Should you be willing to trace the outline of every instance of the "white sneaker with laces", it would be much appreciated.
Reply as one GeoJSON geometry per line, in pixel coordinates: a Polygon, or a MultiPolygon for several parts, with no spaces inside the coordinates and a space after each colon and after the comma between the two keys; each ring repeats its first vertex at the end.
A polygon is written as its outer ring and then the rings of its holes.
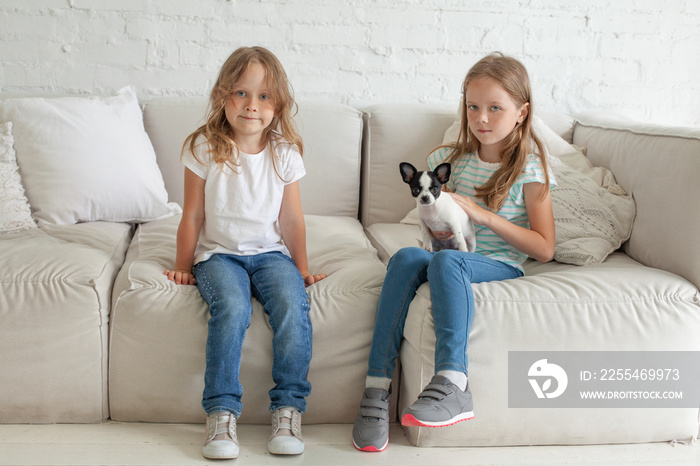
{"type": "Polygon", "coordinates": [[[304,449],[304,444],[301,432],[301,412],[293,407],[285,407],[275,410],[272,414],[272,432],[268,442],[268,451],[273,454],[284,455],[295,455],[303,453],[304,449]]]}
{"type": "Polygon", "coordinates": [[[203,457],[210,459],[233,459],[238,457],[239,453],[239,446],[236,431],[236,418],[231,412],[225,411],[219,411],[208,414],[206,429],[207,435],[202,450],[203,457]]]}

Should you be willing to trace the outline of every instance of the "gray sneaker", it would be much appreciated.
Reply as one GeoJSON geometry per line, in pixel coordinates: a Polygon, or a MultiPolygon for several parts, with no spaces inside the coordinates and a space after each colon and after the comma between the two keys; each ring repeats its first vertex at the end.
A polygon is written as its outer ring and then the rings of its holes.
{"type": "Polygon", "coordinates": [[[360,410],[354,424],[352,435],[353,435],[353,444],[355,448],[362,451],[377,452],[384,450],[388,444],[389,428],[389,406],[390,392],[380,388],[366,388],[363,394],[360,410]]]}
{"type": "Polygon", "coordinates": [[[217,411],[208,415],[206,428],[207,434],[202,450],[203,457],[210,459],[233,459],[238,457],[239,453],[239,446],[236,431],[236,418],[231,412],[225,411],[217,411]]]}
{"type": "Polygon", "coordinates": [[[273,454],[284,455],[297,455],[304,452],[304,444],[301,432],[301,412],[295,408],[289,407],[285,407],[275,410],[272,414],[272,431],[268,443],[268,451],[273,454]]]}
{"type": "Polygon", "coordinates": [[[468,383],[465,391],[463,391],[444,376],[435,375],[414,403],[403,411],[401,422],[403,426],[441,427],[449,426],[465,420],[469,420],[474,418],[472,397],[468,383]]]}

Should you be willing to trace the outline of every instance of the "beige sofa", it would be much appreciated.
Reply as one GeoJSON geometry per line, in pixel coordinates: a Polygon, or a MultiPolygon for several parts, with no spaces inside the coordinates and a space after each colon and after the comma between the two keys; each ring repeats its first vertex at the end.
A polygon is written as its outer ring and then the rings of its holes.
{"type": "MultiPolygon", "coordinates": [[[[527,263],[525,279],[475,286],[477,312],[470,340],[470,378],[475,401],[476,420],[443,430],[407,429],[411,441],[420,445],[477,445],[570,444],[662,441],[692,437],[698,433],[698,408],[660,409],[540,410],[508,408],[508,351],[539,350],[555,351],[646,350],[700,351],[700,243],[694,232],[700,227],[698,211],[682,207],[700,194],[694,179],[700,171],[700,130],[652,127],[588,116],[577,119],[549,113],[542,118],[565,140],[586,148],[593,164],[611,168],[621,186],[635,197],[636,215],[629,240],[602,263],[580,266],[561,263],[527,263]]],[[[170,211],[153,220],[84,222],[71,225],[41,225],[0,237],[0,423],[100,422],[109,418],[119,421],[174,422],[205,422],[200,403],[203,381],[207,309],[195,286],[175,286],[161,274],[173,262],[179,209],[170,203],[170,211]]],[[[400,221],[410,212],[413,202],[398,175],[398,162],[406,160],[423,166],[426,154],[442,141],[455,118],[452,107],[383,104],[361,109],[330,103],[300,102],[297,120],[305,143],[307,176],[301,181],[302,201],[307,220],[308,252],[312,271],[330,274],[327,279],[309,289],[314,336],[310,380],[313,387],[304,423],[353,423],[363,386],[376,306],[388,257],[401,246],[416,245],[417,226],[400,221]]],[[[178,159],[181,142],[198,124],[206,106],[206,98],[157,98],[143,104],[143,121],[170,201],[182,203],[183,169],[178,159]]],[[[428,287],[423,285],[410,309],[394,393],[399,410],[412,401],[431,377],[434,344],[428,287]]],[[[258,303],[244,346],[241,377],[245,395],[242,423],[269,423],[267,391],[271,386],[271,330],[258,303]]],[[[26,173],[19,135],[15,134],[19,171],[24,180],[26,173]]],[[[30,205],[34,193],[25,185],[30,205]]]]}

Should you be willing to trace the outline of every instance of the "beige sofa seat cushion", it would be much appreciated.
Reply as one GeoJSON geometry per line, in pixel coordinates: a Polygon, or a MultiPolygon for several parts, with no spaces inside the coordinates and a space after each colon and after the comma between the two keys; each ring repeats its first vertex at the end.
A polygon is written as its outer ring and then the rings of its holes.
{"type": "Polygon", "coordinates": [[[421,235],[419,227],[415,224],[397,223],[377,223],[366,228],[366,234],[376,249],[379,258],[386,264],[389,260],[399,249],[410,246],[421,247],[421,235]]]}
{"type": "MultiPolygon", "coordinates": [[[[176,422],[204,422],[205,416],[201,407],[207,330],[208,309],[196,286],[177,286],[161,274],[166,267],[171,267],[175,256],[175,238],[179,217],[140,225],[116,284],[111,331],[110,402],[112,418],[121,421],[176,422]]],[[[312,273],[327,273],[329,277],[307,289],[311,306],[310,314],[313,327],[313,353],[309,376],[312,389],[303,423],[351,423],[354,419],[364,383],[377,303],[385,270],[365,236],[358,221],[352,218],[308,215],[306,219],[309,264],[312,273]]],[[[261,305],[254,299],[252,321],[244,342],[240,381],[244,387],[242,423],[270,423],[268,390],[274,385],[271,376],[272,352],[272,332],[261,305]]]]}
{"type": "MultiPolygon", "coordinates": [[[[422,446],[447,446],[628,443],[687,439],[697,433],[697,408],[654,409],[650,408],[600,409],[508,409],[508,351],[642,351],[665,350],[700,351],[700,309],[697,289],[689,282],[673,274],[641,265],[622,253],[614,253],[604,263],[581,267],[553,262],[545,264],[531,262],[526,265],[526,276],[520,279],[474,285],[476,309],[469,341],[469,377],[474,400],[475,419],[446,429],[407,428],[410,441],[422,446]]],[[[412,403],[433,375],[435,339],[429,285],[424,283],[411,305],[407,319],[401,352],[402,374],[400,409],[412,403]]]]}
{"type": "Polygon", "coordinates": [[[107,402],[107,356],[108,318],[113,282],[122,263],[131,237],[130,225],[116,223],[96,222],[94,223],[46,227],[0,237],[0,369],[0,423],[100,422],[108,417],[107,402]]]}

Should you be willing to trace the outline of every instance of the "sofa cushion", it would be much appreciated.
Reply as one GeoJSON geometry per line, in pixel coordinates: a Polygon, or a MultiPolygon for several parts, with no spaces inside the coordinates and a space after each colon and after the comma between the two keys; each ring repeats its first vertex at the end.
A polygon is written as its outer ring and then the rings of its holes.
{"type": "MultiPolygon", "coordinates": [[[[171,266],[175,256],[175,234],[180,219],[176,217],[140,225],[115,285],[115,302],[111,318],[110,402],[112,418],[121,421],[174,422],[203,422],[205,418],[201,405],[207,331],[208,309],[196,286],[175,285],[163,276],[163,270],[171,266]]],[[[327,273],[329,277],[307,289],[311,307],[310,315],[313,327],[313,355],[309,375],[312,388],[304,423],[353,423],[364,384],[378,298],[385,270],[365,236],[358,221],[353,218],[307,215],[306,221],[309,264],[312,273],[327,273]]],[[[244,389],[242,423],[270,423],[268,390],[273,386],[271,375],[272,353],[272,331],[260,304],[253,299],[253,317],[243,346],[241,380],[244,389]]]]}
{"type": "Polygon", "coordinates": [[[615,173],[618,183],[627,191],[634,195],[637,211],[631,236],[623,249],[634,259],[648,266],[660,268],[677,274],[700,286],[700,220],[695,202],[700,198],[700,184],[696,181],[700,168],[700,128],[669,128],[589,115],[579,115],[574,138],[575,145],[587,147],[587,156],[593,164],[611,169],[615,173]]]}
{"type": "Polygon", "coordinates": [[[418,104],[380,104],[365,108],[364,154],[361,214],[360,218],[364,226],[380,223],[398,222],[416,205],[399,173],[399,163],[406,161],[418,166],[427,166],[426,159],[430,152],[441,143],[443,134],[454,119],[454,109],[445,106],[418,104]]]}
{"type": "Polygon", "coordinates": [[[168,199],[149,138],[144,129],[142,115],[134,90],[126,87],[113,96],[103,97],[11,98],[2,103],[4,118],[13,122],[15,148],[24,186],[36,220],[40,226],[51,224],[73,224],[78,222],[101,221],[124,222],[146,221],[172,214],[176,206],[168,205],[168,199]]]}
{"type": "MultiPolygon", "coordinates": [[[[406,222],[385,224],[381,223],[376,223],[366,228],[365,230],[368,237],[376,249],[379,258],[386,264],[393,255],[401,248],[410,246],[421,247],[422,240],[420,230],[417,224],[417,220],[407,219],[412,214],[408,214],[406,222]]],[[[413,216],[417,219],[417,213],[413,216]]]]}
{"type": "Polygon", "coordinates": [[[11,122],[0,123],[0,235],[10,233],[17,232],[37,227],[32,217],[29,204],[24,194],[24,190],[19,173],[13,146],[14,142],[11,122]]]}
{"type": "Polygon", "coordinates": [[[108,417],[107,396],[107,358],[108,318],[113,282],[122,263],[131,237],[131,229],[127,224],[96,222],[95,223],[48,227],[0,237],[0,359],[0,372],[2,379],[0,402],[0,423],[100,422],[108,417]]]}
{"type": "MultiPolygon", "coordinates": [[[[475,419],[446,429],[406,428],[410,441],[421,446],[462,446],[627,443],[665,441],[690,438],[697,433],[698,408],[597,408],[593,409],[565,408],[538,409],[508,408],[508,351],[700,351],[700,310],[697,287],[677,275],[643,266],[621,253],[614,253],[604,263],[580,267],[554,262],[543,264],[533,261],[526,264],[526,276],[519,279],[473,285],[476,308],[469,340],[469,379],[474,401],[475,419]]],[[[409,309],[401,352],[402,371],[400,409],[412,403],[433,375],[435,339],[429,284],[424,284],[419,289],[409,309]]]]}

